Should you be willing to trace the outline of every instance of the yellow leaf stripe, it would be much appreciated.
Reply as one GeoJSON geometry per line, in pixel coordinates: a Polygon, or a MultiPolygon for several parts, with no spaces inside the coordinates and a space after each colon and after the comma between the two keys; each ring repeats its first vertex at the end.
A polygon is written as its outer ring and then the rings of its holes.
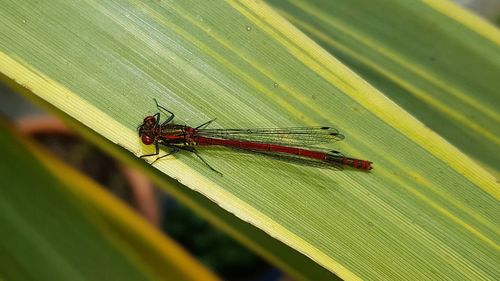
{"type": "Polygon", "coordinates": [[[443,0],[423,0],[424,4],[425,3],[437,11],[453,19],[457,22],[461,22],[467,27],[475,32],[479,34],[500,46],[500,30],[491,24],[477,16],[465,10],[459,6],[449,1],[443,0]]]}

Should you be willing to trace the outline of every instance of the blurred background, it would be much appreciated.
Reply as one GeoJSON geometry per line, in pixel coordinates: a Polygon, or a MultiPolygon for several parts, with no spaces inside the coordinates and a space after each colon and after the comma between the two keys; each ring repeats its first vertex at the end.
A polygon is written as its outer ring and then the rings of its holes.
{"type": "Polygon", "coordinates": [[[464,7],[490,21],[500,27],[500,1],[496,0],[454,0],[455,3],[464,7]]]}

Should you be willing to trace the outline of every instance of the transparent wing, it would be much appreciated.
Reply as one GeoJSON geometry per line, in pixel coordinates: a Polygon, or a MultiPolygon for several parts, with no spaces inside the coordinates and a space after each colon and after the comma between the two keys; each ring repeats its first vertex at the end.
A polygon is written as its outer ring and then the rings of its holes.
{"type": "Polygon", "coordinates": [[[294,155],[275,152],[266,151],[246,150],[241,150],[248,153],[252,153],[265,156],[279,160],[299,165],[314,167],[331,169],[334,170],[343,170],[343,166],[339,163],[319,160],[300,156],[301,155],[294,155]]]}
{"type": "Polygon", "coordinates": [[[213,138],[222,139],[237,140],[257,142],[268,143],[292,146],[307,146],[315,144],[336,142],[344,139],[344,137],[337,129],[330,127],[321,127],[300,127],[278,128],[266,128],[244,129],[198,129],[196,135],[213,138]]]}

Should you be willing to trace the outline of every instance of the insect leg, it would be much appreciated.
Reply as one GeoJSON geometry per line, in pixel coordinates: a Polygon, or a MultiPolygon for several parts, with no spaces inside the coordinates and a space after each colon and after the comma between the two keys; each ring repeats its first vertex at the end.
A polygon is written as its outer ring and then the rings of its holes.
{"type": "Polygon", "coordinates": [[[214,119],[210,120],[194,128],[197,129],[203,129],[207,127],[209,125],[217,119],[214,119]]]}
{"type": "Polygon", "coordinates": [[[175,147],[172,147],[168,146],[173,149],[168,153],[159,157],[157,157],[152,163],[151,161],[151,165],[155,163],[157,161],[163,158],[176,153],[179,152],[179,148],[175,147]]]}
{"type": "Polygon", "coordinates": [[[164,107],[158,104],[157,100],[154,97],[154,100],[158,109],[161,111],[162,110],[167,112],[171,115],[162,123],[162,126],[167,124],[173,120],[175,116],[175,114],[164,107]]]}
{"type": "Polygon", "coordinates": [[[153,156],[155,156],[159,154],[159,146],[158,142],[156,142],[154,143],[155,147],[155,153],[142,155],[139,157],[141,158],[153,156]]]}
{"type": "Polygon", "coordinates": [[[159,124],[161,117],[161,116],[160,112],[157,113],[152,116],[156,119],[154,120],[156,120],[155,127],[159,124]]]}
{"type": "Polygon", "coordinates": [[[196,149],[192,147],[177,147],[180,149],[192,152],[193,153],[206,165],[213,171],[220,175],[221,176],[223,176],[223,174],[219,171],[212,167],[205,159],[201,157],[196,149]]]}

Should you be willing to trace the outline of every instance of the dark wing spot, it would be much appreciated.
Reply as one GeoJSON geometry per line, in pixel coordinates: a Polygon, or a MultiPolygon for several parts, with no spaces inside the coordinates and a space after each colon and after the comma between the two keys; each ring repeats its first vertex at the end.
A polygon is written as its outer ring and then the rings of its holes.
{"type": "Polygon", "coordinates": [[[342,140],[346,137],[342,134],[338,133],[331,133],[333,134],[329,134],[335,136],[338,140],[342,140]]]}
{"type": "Polygon", "coordinates": [[[327,130],[331,128],[332,127],[322,127],[319,129],[326,130],[327,130]]]}

